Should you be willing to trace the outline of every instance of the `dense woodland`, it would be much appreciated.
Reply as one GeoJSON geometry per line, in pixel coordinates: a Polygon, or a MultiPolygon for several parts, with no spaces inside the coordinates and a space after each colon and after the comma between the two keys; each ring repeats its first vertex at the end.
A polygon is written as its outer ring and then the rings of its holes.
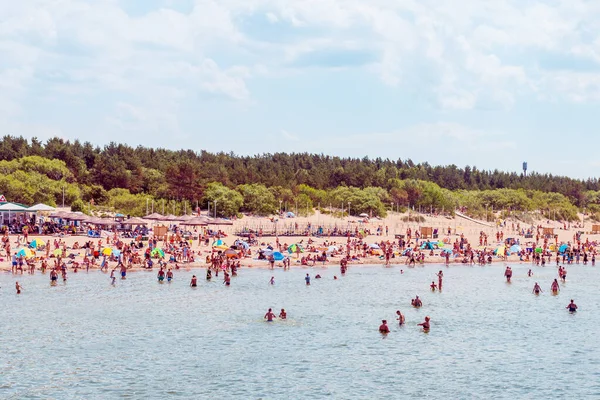
{"type": "Polygon", "coordinates": [[[40,202],[61,205],[64,193],[66,204],[85,211],[91,209],[90,202],[97,208],[112,209],[134,215],[144,215],[149,200],[162,205],[164,200],[170,212],[180,213],[197,204],[204,208],[216,200],[218,215],[233,216],[242,211],[263,214],[273,213],[281,208],[307,213],[317,206],[340,209],[350,201],[352,215],[365,212],[383,216],[387,210],[411,207],[452,213],[457,207],[464,207],[469,214],[480,217],[493,209],[514,212],[540,212],[553,219],[574,219],[578,210],[589,209],[592,213],[600,209],[600,183],[596,178],[584,181],[565,177],[533,173],[526,176],[512,172],[479,170],[475,167],[432,166],[427,163],[415,164],[409,159],[402,160],[342,158],[308,153],[294,154],[277,153],[252,156],[239,156],[229,153],[214,154],[204,151],[158,149],[112,143],[102,148],[88,142],[70,141],[54,138],[44,143],[36,139],[6,136],[0,141],[0,190],[9,200],[29,204],[40,202]]]}

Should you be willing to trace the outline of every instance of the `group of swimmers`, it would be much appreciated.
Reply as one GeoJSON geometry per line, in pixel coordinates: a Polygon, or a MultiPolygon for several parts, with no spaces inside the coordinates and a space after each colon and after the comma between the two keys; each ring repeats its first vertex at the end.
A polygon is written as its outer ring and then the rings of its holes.
{"type": "MultiPolygon", "coordinates": [[[[424,322],[416,325],[421,327],[425,333],[429,332],[430,328],[430,317],[426,315],[424,322]]],[[[387,320],[382,320],[382,324],[379,327],[379,332],[384,335],[387,335],[390,331],[389,327],[387,324],[387,320]]],[[[405,325],[405,318],[403,314],[398,310],[396,313],[398,317],[397,320],[399,324],[399,328],[405,325]]]]}

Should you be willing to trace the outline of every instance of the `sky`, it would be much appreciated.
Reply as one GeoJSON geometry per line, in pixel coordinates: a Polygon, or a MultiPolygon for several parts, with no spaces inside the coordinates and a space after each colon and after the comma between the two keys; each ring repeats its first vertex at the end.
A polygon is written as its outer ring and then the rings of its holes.
{"type": "Polygon", "coordinates": [[[47,139],[54,136],[91,142],[101,146],[113,141],[138,146],[232,152],[244,155],[280,152],[307,152],[340,156],[405,159],[437,165],[476,166],[481,169],[520,171],[524,160],[532,171],[585,178],[598,176],[600,136],[595,133],[600,123],[600,1],[468,0],[453,1],[410,0],[29,0],[3,2],[0,9],[0,134],[47,139]]]}

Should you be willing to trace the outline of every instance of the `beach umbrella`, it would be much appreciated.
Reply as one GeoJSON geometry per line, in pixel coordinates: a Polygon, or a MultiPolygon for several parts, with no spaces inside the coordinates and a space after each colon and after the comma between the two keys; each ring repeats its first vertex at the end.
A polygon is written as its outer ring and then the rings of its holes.
{"type": "Polygon", "coordinates": [[[359,216],[365,218],[369,217],[370,216],[366,213],[362,213],[360,214],[359,215],[359,216]]]}
{"type": "Polygon", "coordinates": [[[54,255],[58,257],[58,256],[62,256],[63,252],[63,250],[61,249],[56,249],[51,253],[54,255]]]}
{"type": "Polygon", "coordinates": [[[262,252],[266,257],[267,255],[267,257],[273,254],[274,252],[273,250],[269,249],[262,249],[258,252],[262,252]]]}
{"type": "Polygon", "coordinates": [[[215,243],[214,241],[213,247],[216,247],[225,245],[225,243],[220,239],[218,239],[215,243]]]}
{"type": "Polygon", "coordinates": [[[133,217],[120,222],[124,225],[147,225],[148,223],[142,219],[141,218],[137,218],[133,217]]]}
{"type": "Polygon", "coordinates": [[[442,241],[438,241],[437,244],[438,248],[443,248],[445,245],[446,244],[442,241]]]}
{"type": "Polygon", "coordinates": [[[37,238],[31,241],[30,246],[32,248],[37,248],[45,245],[46,243],[41,239],[37,239],[37,238]]]}
{"type": "Polygon", "coordinates": [[[231,248],[225,250],[223,254],[229,258],[239,258],[239,256],[238,252],[231,248]]]}
{"type": "Polygon", "coordinates": [[[236,246],[239,246],[245,248],[243,249],[247,249],[251,246],[246,242],[241,240],[236,240],[235,243],[236,246]]]}
{"type": "Polygon", "coordinates": [[[119,257],[121,255],[121,251],[117,249],[113,249],[113,253],[112,253],[115,257],[119,257]]]}
{"type": "Polygon", "coordinates": [[[501,256],[505,255],[505,247],[498,247],[494,252],[496,255],[501,256]]]}
{"type": "Polygon", "coordinates": [[[151,213],[153,214],[146,215],[144,218],[144,219],[151,220],[159,220],[163,218],[163,215],[156,213],[151,213]]]}
{"type": "Polygon", "coordinates": [[[451,254],[452,254],[452,250],[448,249],[442,249],[441,254],[442,255],[446,253],[451,254]]]}
{"type": "Polygon", "coordinates": [[[113,254],[113,249],[109,248],[105,248],[102,250],[102,254],[106,256],[109,256],[113,254]]]}
{"type": "Polygon", "coordinates": [[[567,251],[568,247],[568,245],[566,244],[562,244],[559,248],[559,253],[561,253],[561,254],[567,251]]]}
{"type": "Polygon", "coordinates": [[[154,248],[151,253],[151,256],[155,257],[157,256],[161,257],[161,258],[165,256],[165,253],[163,249],[158,248],[154,248]]]}
{"type": "Polygon", "coordinates": [[[30,249],[28,248],[23,248],[16,253],[16,256],[19,257],[30,258],[35,257],[35,253],[30,249]]]}
{"type": "Polygon", "coordinates": [[[336,251],[337,249],[337,247],[332,245],[333,246],[329,246],[326,251],[328,253],[332,253],[336,251]]]}
{"type": "Polygon", "coordinates": [[[279,252],[273,252],[273,256],[274,260],[279,261],[283,260],[285,258],[283,254],[279,252]]]}
{"type": "Polygon", "coordinates": [[[408,248],[409,249],[405,249],[402,253],[403,256],[406,255],[410,254],[412,251],[412,249],[408,248]]]}
{"type": "Polygon", "coordinates": [[[372,249],[380,249],[380,246],[377,244],[374,243],[368,246],[372,249]]]}
{"type": "Polygon", "coordinates": [[[537,253],[541,253],[543,252],[542,248],[538,247],[535,249],[536,254],[537,253]]]}
{"type": "Polygon", "coordinates": [[[434,244],[430,242],[426,242],[422,244],[420,248],[423,249],[433,250],[434,248],[434,244]]]}

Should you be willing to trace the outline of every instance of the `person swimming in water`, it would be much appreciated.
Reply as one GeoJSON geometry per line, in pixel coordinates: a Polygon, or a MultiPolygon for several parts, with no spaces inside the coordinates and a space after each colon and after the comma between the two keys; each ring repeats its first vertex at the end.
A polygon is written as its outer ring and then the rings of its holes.
{"type": "Polygon", "coordinates": [[[273,313],[271,308],[269,308],[267,313],[265,314],[264,319],[267,319],[267,322],[273,322],[273,319],[276,318],[275,314],[273,313]]]}
{"type": "Polygon", "coordinates": [[[536,282],[533,288],[533,289],[532,293],[536,293],[534,294],[539,295],[542,291],[542,290],[539,284],[536,282]]]}
{"type": "Polygon", "coordinates": [[[190,286],[193,287],[197,287],[197,280],[196,275],[193,275],[191,279],[190,286]]]}
{"type": "Polygon", "coordinates": [[[576,312],[578,308],[576,304],[574,302],[572,298],[570,302],[566,307],[567,310],[572,313],[576,312]]]}
{"type": "Polygon", "coordinates": [[[411,305],[416,308],[418,308],[422,306],[422,302],[419,298],[419,296],[416,296],[414,300],[413,298],[411,301],[411,305]]]}
{"type": "Polygon", "coordinates": [[[396,314],[398,316],[397,321],[398,319],[399,326],[400,326],[404,325],[405,321],[405,317],[404,316],[399,309],[398,311],[397,309],[396,314]]]}
{"type": "Polygon", "coordinates": [[[287,319],[287,315],[285,311],[286,310],[282,308],[280,314],[279,313],[279,317],[281,320],[285,320],[287,319]]]}
{"type": "Polygon", "coordinates": [[[422,327],[424,332],[429,332],[430,328],[430,317],[428,316],[426,316],[424,322],[417,325],[422,327]]]}
{"type": "Polygon", "coordinates": [[[561,290],[560,289],[557,279],[555,278],[551,285],[551,290],[553,293],[557,293],[561,290]]]}
{"type": "Polygon", "coordinates": [[[430,286],[432,292],[435,292],[437,288],[437,286],[433,280],[430,286]]]}
{"type": "Polygon", "coordinates": [[[389,328],[387,324],[387,320],[382,320],[382,324],[379,327],[379,332],[382,334],[387,334],[390,332],[389,328]]]}

